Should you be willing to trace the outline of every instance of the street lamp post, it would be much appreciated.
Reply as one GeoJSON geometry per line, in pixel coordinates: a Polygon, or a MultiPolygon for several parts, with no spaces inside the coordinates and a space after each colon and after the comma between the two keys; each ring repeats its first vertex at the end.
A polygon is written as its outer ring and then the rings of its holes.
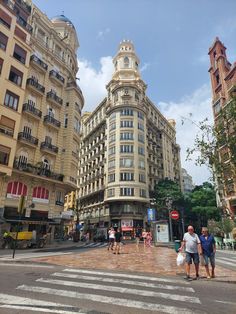
{"type": "Polygon", "coordinates": [[[169,222],[170,232],[170,241],[173,242],[173,233],[172,222],[170,213],[171,211],[173,201],[171,197],[167,197],[166,200],[166,204],[168,211],[169,222]]]}

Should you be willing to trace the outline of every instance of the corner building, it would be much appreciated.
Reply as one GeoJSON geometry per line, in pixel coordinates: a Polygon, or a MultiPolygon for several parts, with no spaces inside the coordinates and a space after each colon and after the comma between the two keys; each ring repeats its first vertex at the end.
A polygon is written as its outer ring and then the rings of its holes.
{"type": "MultiPolygon", "coordinates": [[[[76,54],[79,44],[75,28],[70,20],[63,15],[57,16],[51,20],[28,0],[29,14],[27,22],[31,25],[30,34],[30,47],[26,57],[27,72],[23,79],[19,97],[21,102],[17,109],[11,108],[12,114],[8,114],[8,119],[17,116],[17,129],[14,134],[16,138],[14,151],[8,163],[12,173],[6,173],[3,178],[1,193],[0,197],[1,201],[0,207],[4,209],[4,218],[12,230],[20,217],[17,212],[18,202],[20,195],[26,195],[25,212],[21,218],[22,230],[36,230],[40,232],[45,232],[54,228],[49,227],[52,218],[57,218],[57,222],[61,222],[65,195],[69,192],[77,188],[78,155],[80,139],[80,120],[84,101],[82,93],[76,82],[76,74],[78,70],[76,54]]],[[[26,5],[26,1],[15,1],[16,5],[20,3],[26,5]]],[[[14,92],[10,88],[6,87],[6,91],[14,92]]],[[[15,86],[19,80],[14,80],[15,86]]]]}
{"type": "MultiPolygon", "coordinates": [[[[211,80],[212,92],[212,106],[215,126],[221,122],[222,116],[220,113],[228,108],[236,95],[236,61],[232,64],[228,61],[226,53],[226,48],[217,36],[212,45],[209,49],[210,65],[209,71],[211,80]]],[[[236,188],[235,165],[230,160],[230,156],[232,153],[227,145],[227,141],[221,143],[221,145],[218,149],[219,158],[222,168],[222,178],[221,182],[217,182],[218,186],[219,205],[223,206],[224,210],[233,217],[236,213],[236,188]]],[[[228,127],[230,136],[235,136],[235,121],[232,119],[229,123],[228,127]]]]}
{"type": "Polygon", "coordinates": [[[153,197],[154,186],[162,179],[167,177],[181,184],[180,173],[180,166],[179,147],[176,143],[175,136],[174,120],[168,121],[146,95],[146,85],[139,74],[139,60],[135,53],[133,44],[129,41],[122,41],[117,53],[113,60],[115,71],[111,80],[107,86],[107,96],[92,113],[85,113],[82,118],[82,133],[80,153],[79,180],[79,199],[80,221],[97,228],[105,228],[111,225],[121,226],[123,231],[133,232],[137,226],[144,226],[147,221],[147,209],[150,205],[150,197],[153,197]]]}

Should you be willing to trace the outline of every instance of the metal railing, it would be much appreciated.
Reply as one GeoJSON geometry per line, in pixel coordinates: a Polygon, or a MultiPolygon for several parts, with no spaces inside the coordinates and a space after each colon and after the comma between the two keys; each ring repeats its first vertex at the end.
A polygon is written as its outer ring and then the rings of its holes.
{"type": "Polygon", "coordinates": [[[36,63],[42,68],[46,71],[47,71],[48,67],[49,66],[45,63],[35,55],[31,55],[30,60],[31,61],[36,63]]]}
{"type": "Polygon", "coordinates": [[[45,87],[40,84],[33,78],[28,78],[26,84],[32,86],[36,89],[42,93],[46,92],[45,91],[45,87]]]}
{"type": "Polygon", "coordinates": [[[38,145],[38,139],[29,134],[24,132],[20,132],[19,134],[18,132],[18,140],[23,140],[28,142],[34,145],[38,145]]]}
{"type": "Polygon", "coordinates": [[[47,116],[44,116],[44,122],[54,125],[57,127],[60,127],[61,125],[60,121],[56,120],[56,119],[49,115],[45,115],[47,116]]]}
{"type": "Polygon", "coordinates": [[[55,78],[61,82],[63,85],[65,80],[58,72],[54,71],[56,70],[51,70],[49,73],[49,77],[51,77],[55,78]]]}
{"type": "Polygon", "coordinates": [[[58,147],[54,145],[53,145],[50,143],[46,142],[42,142],[40,148],[43,149],[47,149],[53,152],[58,153],[58,147]]]}
{"type": "Polygon", "coordinates": [[[61,105],[63,104],[63,99],[56,95],[56,93],[55,93],[51,91],[47,93],[47,98],[52,100],[56,102],[61,105]]]}
{"type": "Polygon", "coordinates": [[[26,104],[23,104],[23,112],[29,112],[34,115],[39,117],[40,119],[42,115],[42,114],[43,113],[32,105],[28,103],[24,103],[26,104]]]}

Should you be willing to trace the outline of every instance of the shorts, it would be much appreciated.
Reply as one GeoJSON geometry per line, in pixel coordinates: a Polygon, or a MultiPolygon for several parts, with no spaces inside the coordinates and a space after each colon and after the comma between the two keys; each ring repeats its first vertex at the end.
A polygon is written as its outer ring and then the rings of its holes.
{"type": "Polygon", "coordinates": [[[209,264],[209,260],[212,267],[215,267],[215,253],[212,253],[211,256],[208,256],[203,254],[204,262],[205,266],[208,266],[209,264]]]}
{"type": "Polygon", "coordinates": [[[112,243],[116,242],[115,241],[115,239],[113,238],[109,238],[109,242],[112,243]]]}
{"type": "Polygon", "coordinates": [[[192,264],[192,259],[194,264],[199,264],[200,260],[199,262],[199,254],[197,253],[192,253],[186,252],[186,263],[188,264],[192,264]]]}

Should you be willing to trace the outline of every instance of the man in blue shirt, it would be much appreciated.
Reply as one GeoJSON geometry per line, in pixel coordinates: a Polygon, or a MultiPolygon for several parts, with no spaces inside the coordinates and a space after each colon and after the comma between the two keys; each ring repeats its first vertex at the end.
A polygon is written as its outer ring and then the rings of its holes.
{"type": "Polygon", "coordinates": [[[216,246],[214,236],[208,233],[208,229],[205,227],[203,227],[202,230],[202,234],[200,237],[201,244],[202,248],[202,253],[204,260],[205,267],[208,279],[210,278],[214,278],[215,276],[215,258],[216,246]],[[212,268],[211,271],[211,275],[210,277],[209,264],[209,260],[212,268]]]}

